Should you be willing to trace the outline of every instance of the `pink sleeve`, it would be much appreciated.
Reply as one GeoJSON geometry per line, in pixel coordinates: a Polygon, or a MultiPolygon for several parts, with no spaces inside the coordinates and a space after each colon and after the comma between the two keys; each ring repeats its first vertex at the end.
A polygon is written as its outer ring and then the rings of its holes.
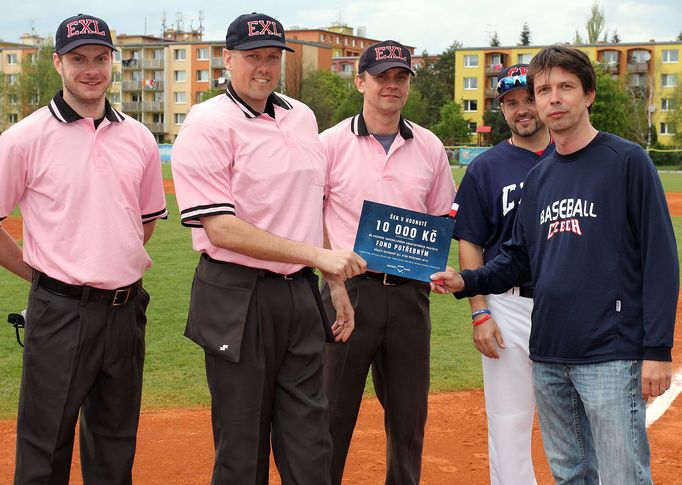
{"type": "Polygon", "coordinates": [[[13,136],[13,132],[9,131],[0,135],[0,221],[6,218],[16,206],[19,201],[22,197],[28,184],[28,161],[27,156],[23,147],[16,143],[13,136]]]}
{"type": "Polygon", "coordinates": [[[173,176],[182,225],[189,227],[201,227],[200,218],[204,216],[224,214],[236,215],[231,185],[231,170],[233,155],[225,130],[219,131],[198,123],[193,123],[188,119],[183,126],[173,146],[171,155],[173,176]]]}
{"type": "Polygon", "coordinates": [[[161,162],[158,147],[155,141],[150,135],[148,146],[148,158],[141,183],[140,192],[140,206],[142,222],[145,223],[161,218],[166,219],[168,215],[166,204],[162,177],[161,162]]]}

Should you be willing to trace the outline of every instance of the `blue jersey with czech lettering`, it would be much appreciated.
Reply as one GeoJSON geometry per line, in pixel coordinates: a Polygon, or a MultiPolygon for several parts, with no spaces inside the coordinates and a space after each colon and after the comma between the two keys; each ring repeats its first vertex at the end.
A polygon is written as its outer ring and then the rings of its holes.
{"type": "Polygon", "coordinates": [[[509,140],[505,140],[476,157],[468,167],[457,192],[455,202],[459,205],[453,237],[458,240],[465,240],[484,248],[484,259],[486,263],[496,256],[502,243],[511,238],[513,224],[517,208],[521,200],[523,185],[529,170],[555,150],[553,144],[549,145],[540,155],[532,151],[512,145],[509,140]]]}

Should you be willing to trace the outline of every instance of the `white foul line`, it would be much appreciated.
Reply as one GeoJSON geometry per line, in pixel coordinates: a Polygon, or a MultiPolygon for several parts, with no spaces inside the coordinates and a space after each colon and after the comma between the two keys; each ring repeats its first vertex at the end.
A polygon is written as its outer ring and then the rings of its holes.
{"type": "Polygon", "coordinates": [[[662,416],[676,398],[682,391],[682,370],[673,376],[671,386],[669,390],[648,404],[646,412],[646,427],[648,428],[662,416]]]}

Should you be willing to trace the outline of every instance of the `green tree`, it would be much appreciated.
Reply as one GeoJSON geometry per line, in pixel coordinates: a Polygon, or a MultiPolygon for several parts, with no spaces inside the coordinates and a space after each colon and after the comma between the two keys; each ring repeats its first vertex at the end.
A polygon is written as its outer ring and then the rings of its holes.
{"type": "Polygon", "coordinates": [[[48,104],[58,90],[62,88],[61,78],[54,67],[52,57],[55,48],[49,38],[47,43],[31,55],[23,55],[20,72],[17,77],[17,81],[14,92],[21,107],[22,118],[26,116],[39,108],[48,104]]]}
{"type": "Polygon", "coordinates": [[[497,31],[493,31],[489,41],[491,47],[498,47],[501,45],[497,31]]]}
{"type": "Polygon", "coordinates": [[[594,102],[591,108],[590,119],[595,128],[602,131],[607,131],[625,138],[631,138],[633,135],[633,120],[628,111],[631,109],[632,103],[630,96],[627,91],[620,83],[617,79],[613,79],[608,71],[601,65],[595,65],[597,77],[597,94],[594,102]]]}
{"type": "Polygon", "coordinates": [[[364,97],[353,85],[348,91],[345,97],[337,107],[334,112],[333,121],[335,124],[345,119],[356,115],[362,110],[364,97]]]}
{"type": "Polygon", "coordinates": [[[500,109],[496,110],[491,110],[489,109],[484,112],[483,120],[484,125],[491,126],[490,141],[493,145],[507,139],[511,136],[511,132],[502,112],[500,109]]]}
{"type": "Polygon", "coordinates": [[[437,122],[441,107],[454,98],[454,81],[455,75],[454,66],[455,52],[461,47],[461,43],[457,41],[453,41],[453,43],[434,60],[427,59],[428,54],[425,50],[422,55],[425,59],[424,63],[419,67],[413,80],[412,85],[420,94],[427,107],[427,113],[423,125],[431,129],[437,122]]]}
{"type": "Polygon", "coordinates": [[[225,93],[225,89],[216,87],[211,87],[209,90],[201,92],[199,100],[201,102],[203,102],[209,99],[219,95],[225,93]]]}
{"type": "Polygon", "coordinates": [[[590,16],[586,22],[587,40],[588,43],[593,44],[599,42],[603,32],[603,42],[608,38],[608,31],[606,28],[606,23],[604,13],[598,2],[595,2],[591,8],[590,16]]]}
{"type": "Polygon", "coordinates": [[[336,107],[340,105],[348,95],[349,88],[342,78],[332,72],[327,70],[313,70],[304,75],[301,83],[300,100],[306,104],[312,109],[316,116],[319,130],[321,131],[328,128],[334,124],[334,116],[336,107]]]}
{"type": "Polygon", "coordinates": [[[470,131],[467,120],[463,118],[461,106],[453,101],[450,101],[441,107],[439,121],[433,126],[432,130],[440,139],[444,145],[455,145],[463,143],[468,143],[470,140],[470,131]]]}
{"type": "Polygon", "coordinates": [[[678,35],[676,40],[678,41],[682,41],[682,30],[678,35]]]}
{"type": "Polygon", "coordinates": [[[408,99],[402,111],[403,117],[420,125],[424,125],[428,118],[428,108],[427,104],[419,90],[411,86],[408,99]]]}
{"type": "Polygon", "coordinates": [[[527,22],[524,22],[520,36],[519,45],[524,46],[529,46],[531,41],[531,33],[527,22]]]}

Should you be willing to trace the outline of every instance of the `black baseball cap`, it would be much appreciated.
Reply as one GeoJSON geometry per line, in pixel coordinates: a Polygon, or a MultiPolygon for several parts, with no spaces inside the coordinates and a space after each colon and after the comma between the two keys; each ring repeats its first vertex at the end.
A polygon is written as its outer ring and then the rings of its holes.
{"type": "Polygon", "coordinates": [[[389,69],[397,67],[407,69],[412,75],[416,75],[411,66],[411,53],[407,47],[391,39],[368,46],[362,53],[359,60],[358,69],[358,73],[361,74],[366,71],[373,75],[378,75],[389,69]]]}
{"type": "Polygon", "coordinates": [[[83,14],[79,14],[63,21],[59,26],[56,33],[55,42],[55,49],[57,53],[61,55],[66,53],[81,45],[93,44],[104,45],[111,48],[112,50],[116,50],[113,44],[109,27],[104,20],[90,15],[83,14]]]}
{"type": "Polygon", "coordinates": [[[267,47],[276,47],[292,52],[295,50],[285,45],[285,38],[284,29],[281,23],[272,17],[261,13],[252,12],[254,13],[240,15],[229,25],[226,36],[226,48],[232,50],[248,50],[267,47]]]}
{"type": "Polygon", "coordinates": [[[496,88],[497,96],[494,98],[499,101],[503,96],[509,92],[522,89],[528,90],[527,78],[528,64],[515,64],[504,69],[499,72],[497,77],[498,81],[496,88]]]}

